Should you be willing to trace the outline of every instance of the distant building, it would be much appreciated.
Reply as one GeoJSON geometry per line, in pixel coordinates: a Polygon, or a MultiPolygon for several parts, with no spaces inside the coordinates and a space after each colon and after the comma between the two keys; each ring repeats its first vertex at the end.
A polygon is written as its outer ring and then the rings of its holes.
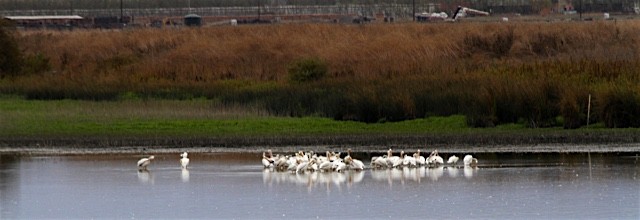
{"type": "Polygon", "coordinates": [[[12,21],[17,27],[28,28],[44,28],[61,29],[79,27],[83,27],[86,25],[90,25],[91,21],[77,15],[54,15],[50,16],[5,16],[4,19],[12,21]]]}

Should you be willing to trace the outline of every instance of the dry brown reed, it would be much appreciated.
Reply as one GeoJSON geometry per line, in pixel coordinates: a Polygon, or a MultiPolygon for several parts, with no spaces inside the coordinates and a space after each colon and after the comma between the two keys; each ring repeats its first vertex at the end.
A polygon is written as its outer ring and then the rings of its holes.
{"type": "Polygon", "coordinates": [[[275,114],[300,116],[313,114],[336,118],[371,122],[401,120],[438,115],[465,114],[471,126],[491,126],[502,123],[522,122],[532,127],[547,127],[562,122],[566,128],[578,128],[586,123],[586,97],[591,93],[597,101],[596,118],[611,127],[640,126],[636,123],[624,124],[606,122],[621,120],[618,111],[638,112],[639,82],[640,21],[565,22],[400,24],[351,25],[317,24],[285,24],[252,26],[170,29],[142,29],[115,31],[88,30],[65,32],[21,32],[19,42],[26,54],[40,53],[50,59],[51,71],[13,78],[0,84],[0,92],[23,94],[31,98],[115,99],[128,92],[137,96],[179,99],[202,97],[221,100],[225,103],[259,104],[275,114]],[[318,58],[327,64],[328,72],[320,81],[294,85],[288,82],[287,69],[292,63],[304,58],[318,58]],[[636,97],[619,100],[614,97],[636,97]]]}

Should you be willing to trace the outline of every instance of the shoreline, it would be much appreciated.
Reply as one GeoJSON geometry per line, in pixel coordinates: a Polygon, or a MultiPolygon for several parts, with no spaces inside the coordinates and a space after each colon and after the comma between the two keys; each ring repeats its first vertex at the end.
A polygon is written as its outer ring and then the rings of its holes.
{"type": "Polygon", "coordinates": [[[295,152],[299,150],[321,152],[328,151],[339,151],[343,152],[350,148],[355,152],[383,153],[390,148],[394,149],[431,151],[436,149],[443,153],[584,153],[588,152],[599,153],[625,153],[640,152],[640,135],[626,134],[595,134],[573,134],[575,135],[557,134],[523,135],[476,134],[454,135],[353,135],[266,137],[255,136],[251,137],[68,137],[48,138],[42,137],[0,138],[0,154],[37,155],[68,155],[89,154],[174,153],[184,151],[203,153],[260,153],[270,149],[276,152],[295,152]]]}
{"type": "MultiPolygon", "coordinates": [[[[382,154],[390,147],[386,146],[358,146],[306,146],[300,147],[292,146],[270,147],[259,147],[231,148],[209,147],[138,147],[133,146],[129,147],[107,148],[106,149],[84,148],[62,147],[58,148],[48,147],[41,147],[37,148],[29,147],[0,147],[0,154],[24,155],[39,156],[90,155],[111,154],[160,154],[179,153],[185,151],[192,153],[260,153],[272,148],[273,152],[296,152],[300,150],[307,151],[311,150],[321,152],[328,150],[329,151],[345,152],[348,147],[352,149],[354,153],[378,153],[382,154]]],[[[426,150],[437,150],[441,153],[636,153],[640,152],[640,143],[637,144],[607,145],[547,145],[511,146],[504,145],[498,146],[483,146],[479,147],[459,146],[450,146],[446,148],[431,148],[426,150]]],[[[422,148],[396,146],[394,149],[409,151],[420,149],[424,150],[426,149],[422,148]]]]}

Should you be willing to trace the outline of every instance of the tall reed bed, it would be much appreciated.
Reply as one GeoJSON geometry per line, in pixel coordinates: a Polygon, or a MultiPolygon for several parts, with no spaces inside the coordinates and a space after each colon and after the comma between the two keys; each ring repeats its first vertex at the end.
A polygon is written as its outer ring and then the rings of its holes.
{"type": "Polygon", "coordinates": [[[591,123],[602,122],[609,127],[640,127],[639,35],[640,21],[619,21],[613,22],[520,23],[386,24],[368,25],[288,24],[260,26],[217,27],[193,29],[146,29],[117,31],[19,32],[19,45],[26,54],[42,54],[49,60],[50,70],[3,79],[0,83],[0,92],[17,94],[36,99],[65,99],[111,100],[129,96],[148,98],[188,99],[201,97],[218,100],[225,104],[260,106],[272,114],[295,116],[317,115],[342,120],[353,120],[371,122],[396,121],[439,115],[465,114],[470,126],[485,127],[508,123],[523,123],[531,127],[561,126],[575,128],[591,123]],[[291,81],[291,65],[309,58],[316,59],[326,72],[321,78],[303,82],[291,81]],[[593,96],[591,112],[587,117],[588,96],[593,96]]]}

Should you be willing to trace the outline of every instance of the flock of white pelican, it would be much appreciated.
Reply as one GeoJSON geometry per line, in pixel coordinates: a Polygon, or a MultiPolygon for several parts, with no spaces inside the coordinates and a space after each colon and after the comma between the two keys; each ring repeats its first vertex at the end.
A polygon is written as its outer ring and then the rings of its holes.
{"type": "MultiPolygon", "coordinates": [[[[262,153],[262,163],[264,168],[273,169],[280,171],[289,171],[297,173],[310,171],[339,172],[347,170],[353,170],[360,171],[366,169],[365,165],[362,161],[351,156],[351,149],[348,149],[347,154],[341,158],[341,153],[326,151],[324,156],[316,154],[312,151],[306,152],[300,151],[292,155],[278,155],[274,156],[271,150],[262,153]]],[[[375,156],[371,158],[369,168],[374,169],[399,168],[406,167],[436,167],[444,165],[444,161],[436,149],[427,157],[420,155],[421,151],[419,150],[410,156],[403,151],[401,151],[399,156],[393,154],[390,148],[384,156],[375,156]]],[[[137,163],[138,170],[147,170],[147,167],[155,157],[153,155],[146,158],[142,158],[137,163]]],[[[471,155],[466,155],[463,159],[464,166],[477,166],[478,160],[471,155]]],[[[180,154],[181,159],[179,161],[182,169],[186,169],[190,161],[187,151],[180,154]]],[[[451,155],[446,163],[455,167],[460,159],[455,155],[451,155]]]]}
{"type": "MultiPolygon", "coordinates": [[[[273,155],[272,150],[262,153],[262,164],[264,168],[263,176],[265,183],[288,181],[301,183],[311,186],[315,183],[321,184],[332,183],[338,186],[342,183],[352,184],[362,181],[364,174],[362,170],[371,168],[373,180],[385,180],[391,183],[395,180],[414,180],[418,181],[423,177],[428,177],[433,180],[437,180],[446,168],[443,158],[435,150],[426,158],[420,154],[420,149],[410,155],[401,150],[399,155],[394,155],[391,148],[384,155],[371,157],[368,168],[362,160],[354,158],[349,148],[343,158],[341,153],[328,151],[323,155],[318,155],[312,151],[306,152],[300,151],[292,155],[273,155]],[[277,173],[287,171],[300,175],[278,175],[277,173]]],[[[151,156],[140,159],[137,163],[139,181],[146,183],[152,182],[151,173],[146,169],[156,157],[151,156]]],[[[463,157],[464,176],[469,178],[472,176],[478,160],[471,155],[467,155],[463,157]]],[[[187,168],[190,162],[187,151],[180,154],[179,164],[182,169],[182,182],[189,182],[189,172],[187,168]]],[[[457,176],[459,158],[453,154],[448,159],[446,164],[450,167],[447,171],[451,177],[457,176]]]]}
{"type": "MultiPolygon", "coordinates": [[[[317,171],[326,172],[341,172],[347,170],[353,170],[360,171],[366,168],[362,161],[351,156],[351,149],[348,149],[347,153],[342,159],[340,151],[338,153],[327,151],[324,156],[316,154],[312,151],[308,152],[300,151],[292,155],[273,155],[272,151],[263,152],[262,159],[262,163],[265,169],[273,169],[277,171],[289,171],[293,173],[313,172],[317,171]]],[[[381,169],[400,168],[407,167],[411,168],[424,167],[435,167],[444,166],[444,159],[439,155],[436,149],[426,158],[420,154],[420,150],[410,155],[401,150],[400,155],[393,155],[392,149],[389,149],[385,155],[379,156],[375,156],[370,159],[369,169],[381,169]]],[[[475,167],[479,161],[471,155],[466,155],[463,159],[463,163],[465,167],[475,167]]],[[[452,155],[447,162],[450,166],[457,166],[459,159],[456,155],[452,155]]]]}

